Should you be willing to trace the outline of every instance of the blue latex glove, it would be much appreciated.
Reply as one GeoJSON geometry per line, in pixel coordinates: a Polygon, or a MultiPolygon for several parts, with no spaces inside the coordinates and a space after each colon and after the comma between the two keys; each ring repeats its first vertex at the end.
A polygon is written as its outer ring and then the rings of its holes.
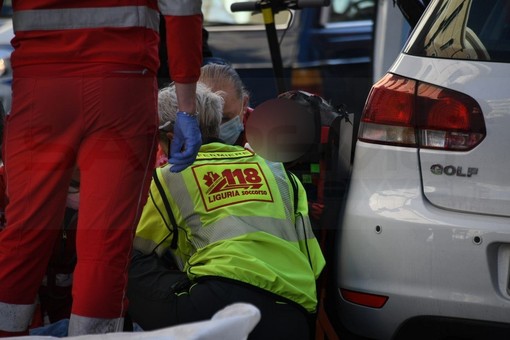
{"type": "Polygon", "coordinates": [[[202,142],[202,139],[197,117],[195,116],[191,116],[179,110],[174,127],[173,139],[171,143],[170,157],[168,162],[171,164],[170,171],[173,172],[180,172],[193,163],[195,160],[202,142]]]}

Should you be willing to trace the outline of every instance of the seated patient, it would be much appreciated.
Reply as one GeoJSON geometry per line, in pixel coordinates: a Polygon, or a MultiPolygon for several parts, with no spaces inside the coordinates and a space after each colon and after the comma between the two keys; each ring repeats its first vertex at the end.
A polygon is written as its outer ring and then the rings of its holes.
{"type": "MultiPolygon", "coordinates": [[[[235,302],[251,303],[261,311],[261,320],[250,334],[250,339],[309,339],[313,326],[317,303],[315,282],[326,263],[311,228],[308,216],[306,192],[296,178],[285,170],[281,163],[270,162],[239,146],[226,145],[217,138],[222,117],[223,98],[199,83],[197,89],[197,107],[203,143],[195,162],[180,173],[169,172],[169,165],[155,169],[148,200],[137,228],[128,286],[129,314],[145,331],[185,323],[209,319],[220,309],[235,302]],[[176,265],[169,266],[166,257],[170,251],[176,265]]],[[[171,86],[162,90],[159,95],[159,107],[160,125],[164,131],[161,137],[162,146],[167,147],[172,138],[172,129],[177,110],[175,89],[171,86]]]]}

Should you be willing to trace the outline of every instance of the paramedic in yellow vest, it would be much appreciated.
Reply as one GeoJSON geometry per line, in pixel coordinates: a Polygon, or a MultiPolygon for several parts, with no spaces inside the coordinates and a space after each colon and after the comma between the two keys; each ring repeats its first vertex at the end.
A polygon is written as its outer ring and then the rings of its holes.
{"type": "MultiPolygon", "coordinates": [[[[203,144],[194,163],[180,173],[171,173],[166,165],[156,169],[151,183],[150,194],[136,232],[133,257],[128,279],[129,316],[146,331],[178,324],[210,319],[215,312],[232,303],[241,302],[254,304],[261,311],[261,320],[250,334],[250,339],[310,339],[317,303],[315,282],[326,263],[311,228],[307,210],[307,199],[303,187],[294,176],[287,173],[281,163],[270,162],[239,146],[226,145],[218,139],[223,99],[199,82],[197,86],[197,109],[203,144]],[[173,256],[174,265],[166,261],[168,252],[173,256]]],[[[164,147],[171,143],[173,122],[177,111],[175,89],[172,85],[159,92],[159,112],[161,128],[166,132],[162,134],[161,142],[164,147]]]]}

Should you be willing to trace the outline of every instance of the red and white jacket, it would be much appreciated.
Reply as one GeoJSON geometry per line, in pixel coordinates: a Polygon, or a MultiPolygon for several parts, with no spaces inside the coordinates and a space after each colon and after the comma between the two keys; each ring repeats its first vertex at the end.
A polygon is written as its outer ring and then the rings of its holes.
{"type": "MultiPolygon", "coordinates": [[[[159,13],[163,14],[166,22],[169,63],[173,80],[182,83],[192,83],[198,79],[200,66],[202,62],[202,38],[201,31],[202,25],[201,0],[35,0],[29,1],[13,0],[13,23],[15,35],[11,43],[15,49],[12,55],[11,60],[14,71],[23,67],[50,64],[62,64],[62,72],[66,72],[64,65],[90,64],[105,65],[114,64],[132,65],[134,70],[156,73],[159,66],[158,52],[159,36],[159,13]]],[[[30,67],[30,73],[35,71],[30,67]]]]}

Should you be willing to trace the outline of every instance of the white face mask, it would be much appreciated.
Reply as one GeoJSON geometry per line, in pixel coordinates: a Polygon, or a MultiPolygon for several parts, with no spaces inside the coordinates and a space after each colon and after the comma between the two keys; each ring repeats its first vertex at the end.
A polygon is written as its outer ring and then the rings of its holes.
{"type": "Polygon", "coordinates": [[[220,139],[224,141],[227,144],[233,145],[236,141],[240,134],[244,130],[244,126],[241,120],[239,115],[234,118],[220,125],[220,131],[219,135],[220,139]]]}

